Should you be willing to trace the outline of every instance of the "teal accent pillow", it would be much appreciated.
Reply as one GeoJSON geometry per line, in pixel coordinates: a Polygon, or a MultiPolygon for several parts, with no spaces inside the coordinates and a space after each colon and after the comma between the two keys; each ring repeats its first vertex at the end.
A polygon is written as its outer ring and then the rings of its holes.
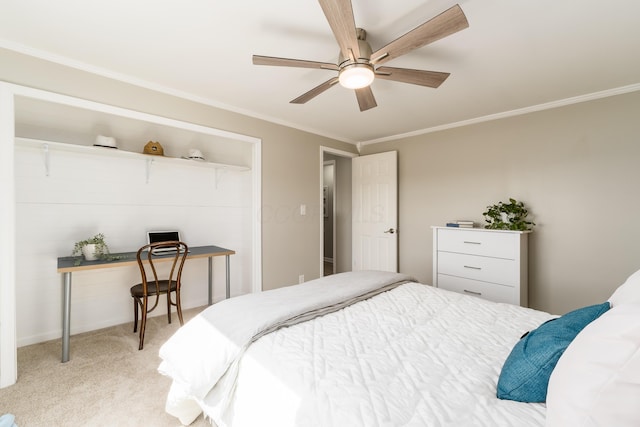
{"type": "Polygon", "coordinates": [[[525,402],[545,402],[546,398],[549,379],[553,370],[564,351],[583,328],[611,308],[609,302],[600,304],[589,306],[570,312],[558,318],[552,319],[544,323],[534,330],[524,335],[514,347],[502,367],[497,386],[497,398],[525,402]]]}

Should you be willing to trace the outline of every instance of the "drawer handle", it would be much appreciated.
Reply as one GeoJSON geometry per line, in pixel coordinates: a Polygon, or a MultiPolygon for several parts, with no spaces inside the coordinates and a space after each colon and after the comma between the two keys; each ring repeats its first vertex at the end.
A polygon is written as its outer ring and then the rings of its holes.
{"type": "Polygon", "coordinates": [[[466,293],[478,296],[481,296],[482,295],[481,292],[469,291],[471,290],[464,289],[463,291],[466,293]]]}
{"type": "Polygon", "coordinates": [[[481,270],[481,267],[477,267],[465,265],[463,267],[468,269],[481,270]]]}
{"type": "Polygon", "coordinates": [[[480,245],[481,243],[482,242],[468,241],[463,241],[463,243],[468,244],[480,245]]]}

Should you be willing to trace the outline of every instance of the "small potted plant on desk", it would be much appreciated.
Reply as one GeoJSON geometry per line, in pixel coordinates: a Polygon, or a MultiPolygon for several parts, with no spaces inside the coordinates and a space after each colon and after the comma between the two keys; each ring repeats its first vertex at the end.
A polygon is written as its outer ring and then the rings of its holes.
{"type": "Polygon", "coordinates": [[[74,248],[71,255],[79,257],[75,261],[75,265],[79,265],[83,259],[79,256],[82,255],[86,261],[105,260],[110,261],[120,259],[122,257],[115,255],[111,255],[103,233],[99,233],[92,237],[84,240],[79,241],[74,244],[74,248]]]}
{"type": "Polygon", "coordinates": [[[99,233],[92,237],[75,243],[72,255],[75,256],[83,255],[85,260],[89,261],[93,261],[98,259],[109,253],[109,250],[103,233],[99,233]]]}

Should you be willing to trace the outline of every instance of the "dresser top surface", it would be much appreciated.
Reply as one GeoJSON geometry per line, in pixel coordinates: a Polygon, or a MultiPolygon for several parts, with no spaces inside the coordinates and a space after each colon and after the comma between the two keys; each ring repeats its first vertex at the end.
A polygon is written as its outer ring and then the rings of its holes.
{"type": "Polygon", "coordinates": [[[531,233],[533,230],[508,230],[488,229],[477,227],[470,228],[468,227],[458,227],[436,226],[431,226],[432,229],[442,229],[458,231],[464,230],[464,231],[487,232],[507,233],[524,234],[531,233]]]}

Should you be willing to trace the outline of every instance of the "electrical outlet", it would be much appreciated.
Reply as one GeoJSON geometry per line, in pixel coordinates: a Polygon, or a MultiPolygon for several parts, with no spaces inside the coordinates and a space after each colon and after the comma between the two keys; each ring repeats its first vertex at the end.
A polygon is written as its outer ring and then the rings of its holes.
{"type": "Polygon", "coordinates": [[[305,204],[301,204],[300,207],[300,215],[302,216],[306,215],[306,206],[305,204]]]}
{"type": "Polygon", "coordinates": [[[299,275],[299,284],[303,283],[305,280],[304,274],[300,274],[302,275],[299,275]]]}

